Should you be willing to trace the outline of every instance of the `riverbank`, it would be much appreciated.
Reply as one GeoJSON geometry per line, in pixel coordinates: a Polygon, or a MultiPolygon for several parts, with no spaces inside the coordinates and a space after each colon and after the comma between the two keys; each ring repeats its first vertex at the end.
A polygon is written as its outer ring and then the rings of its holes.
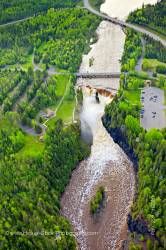
{"type": "MultiPolygon", "coordinates": [[[[121,88],[117,97],[113,102],[106,107],[103,122],[107,129],[113,137],[131,157],[131,160],[133,155],[136,157],[138,165],[138,183],[136,195],[130,214],[128,217],[128,226],[131,233],[128,241],[129,247],[128,249],[138,248],[139,249],[164,249],[164,238],[163,234],[164,230],[164,192],[163,194],[164,187],[165,175],[162,169],[165,159],[165,128],[159,130],[160,126],[150,129],[153,126],[157,125],[153,122],[147,132],[141,125],[140,120],[141,116],[148,116],[144,113],[146,106],[142,107],[144,103],[143,93],[144,95],[146,90],[145,90],[144,86],[148,79],[148,74],[146,79],[143,80],[140,76],[128,75],[125,81],[122,73],[121,80],[121,88]],[[142,95],[140,89],[140,88],[142,88],[142,95]]],[[[122,68],[130,66],[130,60],[133,59],[133,67],[135,67],[137,60],[133,57],[133,53],[127,49],[132,46],[134,49],[134,56],[138,48],[138,42],[137,35],[133,33],[128,33],[122,63],[122,68]]],[[[154,80],[153,85],[158,84],[157,79],[154,80]]],[[[153,88],[149,86],[149,91],[152,92],[153,88]]],[[[158,108],[157,112],[162,112],[162,110],[158,108]]],[[[150,111],[150,118],[153,113],[150,111]]]]}
{"type": "MultiPolygon", "coordinates": [[[[83,93],[83,103],[80,116],[81,124],[87,124],[81,127],[82,135],[88,138],[91,130],[92,140],[91,153],[88,159],[79,164],[72,174],[70,182],[65,191],[61,200],[61,208],[62,214],[70,220],[80,249],[91,249],[95,250],[114,249],[118,249],[127,237],[127,216],[130,210],[134,196],[135,190],[135,175],[131,161],[123,151],[112,139],[103,126],[101,119],[104,113],[105,105],[112,101],[111,97],[106,97],[99,95],[99,103],[96,102],[95,94],[84,86],[89,85],[95,89],[98,85],[102,89],[113,88],[118,90],[119,86],[119,79],[79,79],[77,85],[82,85],[83,93]],[[105,206],[97,219],[92,218],[90,211],[90,203],[91,199],[99,188],[99,186],[103,186],[107,197],[105,206]]],[[[120,60],[122,56],[125,38],[125,34],[120,27],[106,21],[102,21],[97,30],[98,38],[97,42],[91,45],[91,49],[88,55],[84,55],[81,63],[80,71],[85,72],[116,72],[120,71],[120,60]],[[93,64],[89,63],[93,57],[93,64]]]]}
{"type": "MultiPolygon", "coordinates": [[[[93,143],[91,149],[91,156],[85,161],[81,162],[73,173],[69,184],[64,193],[61,201],[62,209],[62,214],[70,220],[80,249],[119,249],[120,246],[124,246],[127,238],[128,226],[131,231],[143,234],[150,231],[147,228],[146,219],[141,221],[134,215],[133,211],[137,213],[136,209],[139,204],[138,202],[133,204],[135,189],[135,172],[132,164],[129,158],[136,164],[135,170],[137,170],[138,158],[144,157],[143,163],[141,159],[141,163],[146,169],[145,163],[151,166],[151,162],[143,155],[138,155],[138,150],[142,148],[141,139],[145,140],[145,135],[142,131],[138,123],[140,99],[140,89],[143,85],[143,79],[137,81],[135,77],[128,77],[133,81],[130,83],[131,91],[125,91],[124,101],[119,112],[119,103],[114,100],[108,107],[114,106],[115,109],[110,111],[114,113],[110,114],[106,118],[105,122],[111,123],[112,118],[114,121],[114,127],[108,126],[109,130],[115,141],[119,143],[126,153],[116,144],[106,131],[101,122],[101,118],[104,114],[104,108],[106,104],[102,96],[99,96],[100,104],[97,104],[94,95],[83,88],[84,92],[83,97],[83,106],[81,114],[81,122],[86,121],[89,127],[82,128],[82,132],[88,136],[87,130],[91,129],[93,137],[93,143]],[[90,201],[101,184],[106,190],[107,203],[97,221],[93,220],[90,214],[90,201]],[[126,115],[125,110],[129,115],[125,121],[126,129],[122,126],[126,115]],[[132,206],[132,219],[128,215],[130,212],[132,206]],[[135,94],[132,84],[138,89],[135,94]],[[127,97],[131,98],[128,103],[127,97]]],[[[120,52],[124,50],[117,46],[124,40],[119,37],[122,31],[116,29],[114,25],[110,29],[110,23],[103,21],[98,29],[99,38],[96,44],[92,44],[90,53],[84,56],[80,70],[90,72],[101,71],[105,72],[119,69],[122,55],[118,58],[120,52]],[[108,30],[105,35],[104,30],[108,30]]],[[[82,86],[89,85],[95,88],[97,85],[105,88],[113,84],[119,87],[119,82],[107,81],[99,79],[91,80],[81,80],[82,86]]],[[[136,62],[141,54],[139,48],[141,42],[136,35],[132,41],[137,43],[137,51],[134,57],[130,56],[126,64],[132,68],[136,66],[136,62]]],[[[132,238],[128,243],[127,249],[132,249],[132,238]]],[[[146,203],[148,198],[142,195],[146,200],[146,202],[141,200],[142,205],[146,203]]],[[[160,138],[161,134],[155,131],[154,134],[160,138]]],[[[146,137],[147,143],[152,143],[146,137]]],[[[146,238],[144,244],[150,240],[146,238]]],[[[148,134],[149,138],[152,135],[148,134]]],[[[122,75],[122,81],[124,80],[122,75]]]]}
{"type": "MultiPolygon", "coordinates": [[[[84,0],[84,7],[94,14],[98,16],[99,16],[105,20],[107,20],[122,27],[130,28],[140,33],[147,35],[153,39],[157,41],[160,41],[163,46],[166,47],[166,40],[161,38],[160,35],[156,34],[155,32],[149,31],[143,27],[123,21],[122,20],[118,18],[113,15],[115,17],[112,17],[112,15],[109,15],[108,10],[108,8],[105,8],[102,13],[92,8],[92,6],[90,5],[88,0],[84,0]]],[[[127,5],[122,8],[121,10],[125,13],[127,5]]],[[[101,6],[105,6],[108,0],[101,6]]],[[[119,5],[120,7],[121,5],[119,2],[117,9],[119,9],[119,5]]],[[[129,10],[127,7],[127,12],[129,15],[129,10]]],[[[148,0],[149,2],[152,0],[148,0]]],[[[133,8],[132,6],[131,10],[133,8]]],[[[117,5],[117,0],[116,3],[117,5]]],[[[125,20],[125,17],[124,18],[125,20]]]]}
{"type": "Polygon", "coordinates": [[[122,19],[125,20],[130,12],[138,8],[142,7],[142,4],[154,4],[158,1],[156,0],[137,0],[133,1],[123,0],[124,1],[118,0],[107,0],[101,5],[101,9],[100,9],[102,13],[106,13],[108,16],[115,17],[122,20],[122,19]]]}
{"type": "Polygon", "coordinates": [[[134,169],[137,173],[138,167],[138,159],[133,149],[129,144],[126,137],[124,135],[121,128],[112,128],[107,126],[107,124],[110,124],[111,122],[110,118],[108,118],[104,115],[102,118],[102,121],[104,126],[112,138],[113,138],[114,142],[118,144],[126,154],[132,162],[133,164],[134,169]]]}
{"type": "Polygon", "coordinates": [[[99,96],[103,106],[101,108],[101,104],[97,104],[93,96],[87,95],[84,91],[83,116],[84,118],[92,129],[93,137],[93,144],[91,148],[91,153],[89,158],[79,164],[72,174],[70,182],[63,195],[61,200],[62,214],[68,218],[72,224],[80,250],[81,249],[91,249],[95,250],[100,249],[118,249],[127,236],[127,218],[134,195],[135,176],[132,165],[128,158],[120,148],[112,139],[106,131],[101,122],[101,117],[104,113],[105,97],[99,96]],[[90,212],[90,203],[91,199],[95,194],[99,186],[103,186],[105,188],[106,198],[106,203],[104,208],[98,217],[94,220],[90,212]]]}

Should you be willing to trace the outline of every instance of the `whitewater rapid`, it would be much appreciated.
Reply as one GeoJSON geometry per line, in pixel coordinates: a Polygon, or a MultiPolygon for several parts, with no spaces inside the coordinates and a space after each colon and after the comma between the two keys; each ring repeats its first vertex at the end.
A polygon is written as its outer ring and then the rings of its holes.
{"type": "Polygon", "coordinates": [[[120,19],[124,19],[125,20],[130,12],[138,8],[141,8],[143,4],[153,4],[157,3],[157,0],[133,0],[135,1],[127,0],[106,0],[101,6],[100,11],[112,17],[116,17],[120,19]]]}
{"type": "MultiPolygon", "coordinates": [[[[114,142],[103,126],[101,118],[103,116],[105,105],[113,100],[109,98],[99,95],[100,103],[96,102],[95,94],[90,91],[85,85],[89,85],[94,89],[98,86],[103,89],[110,87],[117,89],[119,88],[119,79],[79,79],[77,84],[82,85],[83,97],[83,102],[80,116],[82,136],[87,139],[91,136],[91,152],[90,156],[79,164],[72,174],[70,182],[65,191],[61,200],[61,207],[62,214],[68,218],[72,225],[74,234],[78,244],[78,249],[85,250],[103,250],[107,249],[114,250],[119,249],[123,242],[127,237],[127,216],[129,212],[134,198],[135,188],[135,175],[133,165],[121,148],[114,142]],[[97,219],[94,219],[90,213],[90,201],[101,184],[106,189],[106,201],[105,208],[97,219]]],[[[102,21],[97,30],[98,40],[95,44],[91,45],[91,49],[88,55],[84,55],[82,61],[80,68],[80,72],[120,72],[120,61],[122,56],[125,39],[125,35],[122,29],[118,26],[110,23],[106,21],[102,21]],[[88,62],[93,58],[93,66],[88,62]]]]}
{"type": "Polygon", "coordinates": [[[130,209],[134,195],[135,177],[132,164],[128,158],[118,145],[114,143],[113,139],[109,135],[103,126],[101,120],[106,103],[112,101],[108,98],[100,96],[100,104],[96,103],[95,96],[90,94],[88,88],[83,88],[83,108],[81,114],[81,119],[85,119],[88,123],[92,131],[93,137],[93,143],[91,149],[91,153],[89,158],[81,163],[73,173],[70,183],[67,188],[61,202],[62,208],[62,212],[72,223],[79,247],[81,250],[85,250],[89,249],[94,250],[101,249],[117,249],[126,236],[123,232],[126,226],[126,219],[130,209]],[[105,186],[107,201],[106,206],[99,222],[94,221],[90,213],[90,200],[95,193],[96,189],[101,185],[105,186]]]}

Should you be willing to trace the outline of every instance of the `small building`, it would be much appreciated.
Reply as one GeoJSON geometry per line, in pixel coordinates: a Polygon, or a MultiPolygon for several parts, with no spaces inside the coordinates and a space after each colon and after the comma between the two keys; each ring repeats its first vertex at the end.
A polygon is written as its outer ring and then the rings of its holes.
{"type": "Polygon", "coordinates": [[[47,109],[46,114],[46,118],[50,118],[54,116],[55,112],[53,110],[49,109],[47,109]]]}
{"type": "Polygon", "coordinates": [[[147,87],[151,87],[152,85],[152,81],[150,80],[145,80],[144,84],[146,88],[147,87]]]}
{"type": "Polygon", "coordinates": [[[39,138],[39,141],[44,142],[44,136],[42,134],[39,138]]]}

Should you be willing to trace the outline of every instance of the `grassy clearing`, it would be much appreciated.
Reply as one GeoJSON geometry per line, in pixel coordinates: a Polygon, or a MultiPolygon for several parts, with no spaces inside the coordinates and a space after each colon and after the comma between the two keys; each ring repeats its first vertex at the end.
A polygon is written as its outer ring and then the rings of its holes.
{"type": "Polygon", "coordinates": [[[56,92],[57,90],[57,96],[60,97],[59,101],[56,106],[53,107],[56,113],[57,114],[46,123],[47,126],[52,126],[52,125],[56,120],[61,119],[65,122],[64,123],[72,122],[73,115],[73,111],[75,106],[75,99],[73,96],[71,99],[70,92],[71,84],[70,76],[68,75],[58,75],[57,78],[57,87],[56,92]]]}
{"type": "MultiPolygon", "coordinates": [[[[32,157],[36,157],[42,154],[44,148],[44,144],[43,143],[39,141],[39,137],[35,137],[30,135],[25,134],[24,137],[24,145],[16,154],[17,158],[22,159],[27,159],[32,157]]],[[[1,119],[0,124],[0,129],[2,129],[9,130],[9,131],[13,130],[13,131],[18,128],[18,125],[17,120],[15,114],[16,113],[10,113],[7,120],[6,118],[1,119]],[[15,117],[15,119],[12,118],[15,117]],[[11,126],[12,123],[12,128],[11,126]]]]}
{"type": "Polygon", "coordinates": [[[65,122],[70,122],[72,121],[73,111],[73,110],[75,106],[75,98],[71,98],[70,96],[70,92],[71,84],[72,84],[69,75],[68,78],[68,84],[67,82],[66,87],[64,93],[64,98],[61,105],[60,106],[57,111],[56,115],[56,119],[61,119],[65,122]]]}
{"type": "Polygon", "coordinates": [[[141,91],[140,89],[136,90],[126,90],[124,91],[124,95],[125,99],[129,100],[127,101],[133,104],[134,105],[140,105],[140,101],[141,91]]]}
{"type": "Polygon", "coordinates": [[[63,97],[64,94],[66,89],[66,86],[69,80],[69,75],[59,75],[55,76],[56,78],[56,93],[58,97],[63,97]]]}
{"type": "Polygon", "coordinates": [[[143,62],[143,66],[142,64],[143,70],[147,71],[145,70],[149,70],[156,71],[156,67],[161,65],[162,66],[166,66],[166,63],[161,62],[156,59],[144,59],[143,62]]]}
{"type": "Polygon", "coordinates": [[[40,142],[38,137],[31,136],[29,135],[25,135],[25,144],[23,148],[17,153],[17,157],[21,159],[27,159],[27,158],[40,156],[42,153],[44,148],[44,144],[41,142],[40,142]]]}
{"type": "MultiPolygon", "coordinates": [[[[0,129],[3,129],[9,126],[9,122],[5,119],[4,118],[0,120],[0,129]]],[[[0,115],[1,117],[1,113],[0,115]]]]}
{"type": "Polygon", "coordinates": [[[75,102],[74,100],[68,101],[69,100],[64,100],[62,104],[58,110],[57,112],[56,119],[61,119],[65,122],[72,122],[73,111],[75,106],[75,102]]]}
{"type": "MultiPolygon", "coordinates": [[[[61,100],[65,94],[66,88],[69,81],[69,76],[67,75],[56,75],[58,76],[54,76],[56,80],[56,94],[58,98],[58,100],[54,106],[50,107],[52,110],[56,111],[58,107],[59,103],[60,105],[61,100]]],[[[48,123],[49,125],[49,122],[48,123]]]]}

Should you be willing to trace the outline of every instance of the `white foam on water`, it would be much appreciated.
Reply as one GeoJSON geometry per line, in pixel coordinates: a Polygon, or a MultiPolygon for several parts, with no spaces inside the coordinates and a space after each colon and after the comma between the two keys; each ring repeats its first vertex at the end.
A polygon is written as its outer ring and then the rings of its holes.
{"type": "MultiPolygon", "coordinates": [[[[131,169],[131,163],[125,154],[117,144],[113,140],[102,125],[101,117],[104,113],[105,106],[111,99],[99,95],[100,103],[97,103],[94,94],[90,95],[86,88],[83,88],[83,105],[80,118],[82,124],[87,124],[87,127],[82,125],[82,133],[86,134],[86,130],[89,126],[93,135],[93,143],[91,149],[91,153],[88,159],[80,163],[75,172],[74,172],[69,185],[64,194],[62,212],[71,222],[74,228],[79,246],[80,250],[88,250],[89,248],[86,234],[88,230],[86,223],[85,212],[87,205],[92,197],[93,190],[106,176],[113,180],[114,176],[120,180],[118,188],[118,193],[114,192],[114,201],[119,200],[118,206],[111,219],[111,225],[106,223],[106,231],[102,234],[103,236],[102,241],[107,242],[107,249],[114,250],[120,234],[122,226],[125,222],[133,199],[135,182],[133,171],[131,169]]],[[[123,48],[125,39],[125,35],[120,27],[105,21],[102,21],[97,31],[98,35],[98,40],[95,44],[91,46],[92,48],[88,55],[84,55],[80,69],[81,72],[120,72],[120,60],[122,56],[123,48]],[[89,59],[93,57],[94,59],[93,65],[90,68],[89,59]]],[[[91,85],[92,87],[98,85],[103,88],[108,87],[119,87],[119,79],[94,79],[88,80],[79,79],[77,84],[91,85]]]]}
{"type": "Polygon", "coordinates": [[[126,218],[131,204],[134,193],[134,176],[132,172],[128,173],[127,166],[131,164],[127,157],[117,144],[115,144],[113,140],[102,125],[101,117],[104,113],[104,108],[109,99],[99,95],[100,103],[96,103],[94,94],[91,97],[85,87],[83,90],[83,107],[81,115],[81,120],[83,119],[87,122],[93,133],[93,143],[90,156],[87,160],[82,162],[78,168],[77,176],[78,180],[74,183],[71,182],[69,186],[70,194],[68,194],[67,205],[63,208],[63,212],[71,221],[77,236],[78,243],[81,250],[86,250],[88,249],[86,233],[88,232],[85,221],[84,214],[85,206],[89,203],[93,190],[104,177],[105,173],[108,176],[118,175],[121,180],[120,188],[120,192],[123,192],[123,204],[120,204],[120,208],[114,213],[114,217],[111,221],[119,227],[110,224],[111,232],[108,225],[108,233],[103,235],[103,240],[107,241],[111,247],[110,249],[114,250],[121,230],[122,224],[124,224],[126,218]],[[126,181],[128,186],[126,189],[126,181]],[[126,175],[128,177],[122,178],[126,175]]]}
{"type": "Polygon", "coordinates": [[[126,19],[130,12],[138,8],[141,8],[142,6],[142,4],[153,4],[157,3],[157,0],[106,0],[101,6],[100,11],[112,17],[116,17],[120,19],[126,19]]]}

